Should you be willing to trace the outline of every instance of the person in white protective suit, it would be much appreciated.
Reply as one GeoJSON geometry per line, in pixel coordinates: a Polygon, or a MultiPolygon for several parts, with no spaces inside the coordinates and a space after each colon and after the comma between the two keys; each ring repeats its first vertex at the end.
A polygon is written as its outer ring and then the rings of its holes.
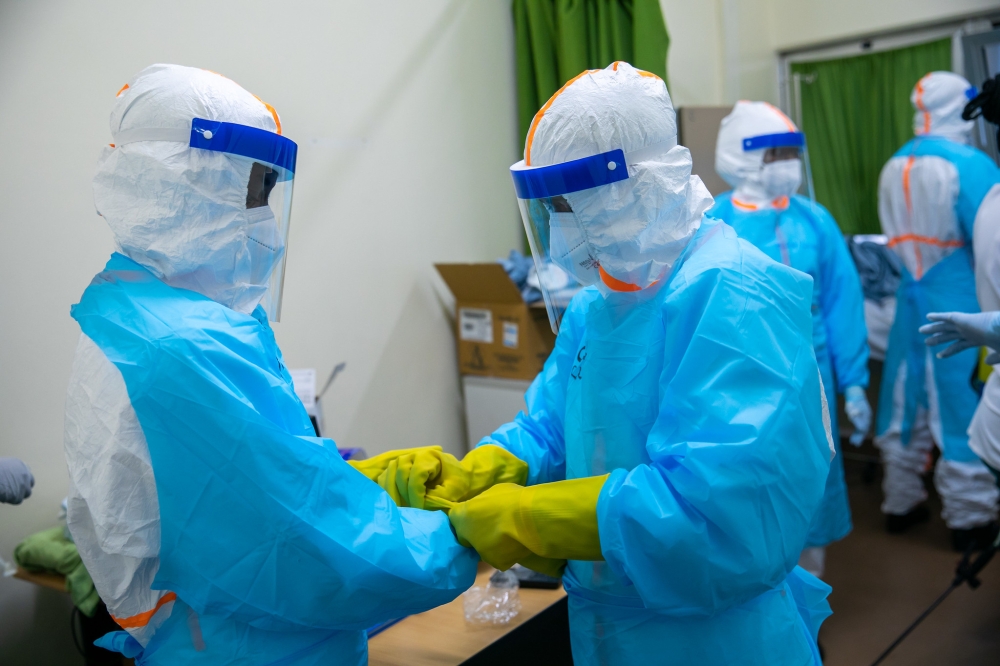
{"type": "Polygon", "coordinates": [[[81,330],[67,395],[64,444],[70,478],[68,526],[97,590],[122,631],[105,635],[96,644],[135,659],[138,666],[246,664],[367,664],[366,628],[451,601],[475,580],[476,553],[458,544],[444,514],[397,507],[388,494],[342,460],[332,440],[318,438],[297,396],[268,322],[278,317],[296,152],[274,109],[222,75],[189,67],[153,64],[120,90],[111,115],[112,144],[101,155],[93,185],[96,207],[112,229],[117,250],[70,311],[81,330]]]}
{"type": "Polygon", "coordinates": [[[876,442],[885,464],[883,512],[887,515],[886,528],[897,533],[928,517],[922,475],[929,467],[931,450],[935,445],[942,451],[933,478],[943,502],[943,516],[952,533],[953,546],[959,550],[987,542],[995,529],[998,492],[991,474],[969,447],[967,429],[979,400],[969,381],[979,359],[975,350],[967,350],[943,359],[931,354],[918,331],[930,312],[977,312],[972,246],[974,221],[985,195],[1000,179],[1000,171],[985,154],[968,145],[972,123],[961,119],[962,111],[976,91],[963,77],[947,72],[933,72],[918,80],[910,98],[915,108],[914,137],[885,164],[879,180],[879,216],[890,246],[905,265],[897,299],[897,309],[889,340],[880,395],[876,442]]]}
{"type": "Polygon", "coordinates": [[[573,661],[578,664],[728,665],[733,664],[821,664],[815,637],[830,608],[824,599],[830,588],[796,565],[823,494],[833,448],[812,335],[812,278],[773,261],[723,223],[704,215],[713,199],[692,170],[691,153],[677,142],[676,116],[665,83],[656,75],[617,62],[573,77],[534,115],[522,159],[510,170],[535,262],[554,262],[584,286],[565,308],[541,285],[556,337],[555,347],[525,396],[526,409],[481,441],[475,451],[499,446],[527,464],[526,485],[500,484],[469,500],[435,504],[448,512],[461,543],[470,543],[487,563],[505,570],[516,563],[562,575],[567,594],[573,661]]]}
{"type": "MultiPolygon", "coordinates": [[[[774,260],[809,274],[813,279],[812,309],[813,341],[827,397],[845,394],[846,413],[855,429],[850,442],[858,447],[871,427],[872,412],[865,395],[869,379],[867,338],[861,282],[841,230],[826,208],[797,192],[802,181],[805,136],[783,112],[766,102],[739,101],[721,124],[716,145],[715,171],[735,189],[717,196],[715,204],[707,215],[728,222],[744,240],[748,240],[774,260]]],[[[846,537],[852,527],[837,421],[832,423],[837,454],[831,464],[823,502],[814,518],[800,564],[816,576],[822,576],[826,545],[846,537]]]]}
{"type": "MultiPolygon", "coordinates": [[[[975,220],[973,247],[977,258],[975,269],[977,299],[983,312],[971,314],[953,312],[929,314],[928,318],[934,322],[921,327],[921,332],[929,336],[926,341],[928,346],[936,346],[947,343],[952,343],[937,354],[947,357],[968,349],[986,347],[990,353],[983,361],[991,366],[1000,363],[1000,185],[994,185],[981,204],[975,220]]],[[[1000,374],[993,369],[990,373],[968,431],[970,448],[991,470],[1000,482],[1000,374]]]]}

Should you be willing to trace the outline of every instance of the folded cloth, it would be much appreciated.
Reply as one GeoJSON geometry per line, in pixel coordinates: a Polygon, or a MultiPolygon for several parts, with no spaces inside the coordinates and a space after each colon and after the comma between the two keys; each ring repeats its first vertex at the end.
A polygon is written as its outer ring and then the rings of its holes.
{"type": "Polygon", "coordinates": [[[34,534],[26,538],[15,548],[14,557],[17,564],[28,571],[36,573],[55,573],[65,576],[67,589],[75,605],[88,617],[92,617],[99,603],[100,599],[90,576],[83,564],[75,544],[66,538],[63,527],[58,526],[34,534]]]}
{"type": "Polygon", "coordinates": [[[863,236],[854,236],[849,239],[849,248],[861,279],[863,292],[866,299],[880,302],[886,297],[895,295],[901,280],[901,262],[895,252],[890,249],[886,243],[874,242],[863,236]]]}

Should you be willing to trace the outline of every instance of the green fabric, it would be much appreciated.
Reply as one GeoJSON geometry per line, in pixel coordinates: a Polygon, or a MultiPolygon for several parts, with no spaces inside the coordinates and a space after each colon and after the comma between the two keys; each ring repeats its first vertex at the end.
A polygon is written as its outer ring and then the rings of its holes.
{"type": "Polygon", "coordinates": [[[89,574],[84,566],[74,543],[67,539],[63,527],[55,527],[27,537],[15,548],[14,559],[19,566],[31,572],[37,573],[42,572],[59,574],[66,577],[66,586],[73,602],[86,616],[92,617],[100,601],[99,597],[89,574]]]}
{"type": "Polygon", "coordinates": [[[515,28],[518,106],[522,144],[535,113],[563,84],[585,70],[603,68],[616,61],[625,61],[640,69],[656,74],[667,81],[666,58],[669,45],[669,37],[658,0],[512,0],[515,28]]]}
{"type": "Polygon", "coordinates": [[[791,72],[801,74],[801,106],[802,128],[807,137],[816,199],[829,209],[845,234],[881,233],[877,209],[879,175],[884,164],[913,134],[913,108],[909,100],[911,92],[919,78],[933,70],[951,70],[951,38],[894,50],[841,59],[792,64],[791,72]]]}

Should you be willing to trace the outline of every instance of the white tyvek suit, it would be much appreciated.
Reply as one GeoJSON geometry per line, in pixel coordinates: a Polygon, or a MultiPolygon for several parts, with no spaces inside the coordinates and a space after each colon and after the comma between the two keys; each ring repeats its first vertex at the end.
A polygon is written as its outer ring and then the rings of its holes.
{"type": "Polygon", "coordinates": [[[971,529],[996,519],[998,492],[991,474],[968,448],[967,429],[978,400],[968,381],[978,357],[971,350],[947,359],[939,359],[926,347],[917,331],[929,311],[977,311],[971,249],[973,223],[983,197],[1000,178],[1000,172],[986,155],[967,145],[972,123],[960,119],[971,87],[965,79],[949,72],[931,72],[917,83],[910,98],[916,110],[914,120],[915,138],[903,146],[884,166],[879,180],[879,217],[890,246],[900,256],[905,269],[886,357],[876,432],[885,467],[883,513],[904,515],[927,497],[920,477],[929,464],[932,446],[943,450],[935,471],[935,483],[943,500],[943,517],[951,529],[971,529]]]}
{"type": "MultiPolygon", "coordinates": [[[[1000,184],[992,188],[981,204],[975,221],[973,246],[977,259],[975,269],[977,297],[983,312],[1000,310],[1000,184]]],[[[987,381],[981,399],[969,428],[969,446],[983,461],[995,470],[1000,470],[1000,374],[995,369],[987,381]]]]}
{"type": "MultiPolygon", "coordinates": [[[[265,294],[268,280],[251,281],[251,275],[263,272],[254,267],[253,221],[247,218],[246,199],[251,162],[216,152],[190,149],[187,145],[168,141],[141,141],[104,149],[94,181],[95,204],[113,232],[118,251],[137,261],[169,285],[192,289],[238,311],[250,313],[265,294]]],[[[149,450],[120,372],[90,338],[81,333],[67,393],[64,444],[71,481],[67,522],[82,558],[112,616],[144,646],[170,613],[172,594],[149,589],[157,570],[160,542],[159,509],[149,450]]],[[[205,70],[173,65],[154,65],[143,70],[120,91],[110,119],[112,137],[126,136],[131,129],[190,127],[192,117],[220,119],[276,132],[278,116],[264,103],[227,78],[205,70]]]]}

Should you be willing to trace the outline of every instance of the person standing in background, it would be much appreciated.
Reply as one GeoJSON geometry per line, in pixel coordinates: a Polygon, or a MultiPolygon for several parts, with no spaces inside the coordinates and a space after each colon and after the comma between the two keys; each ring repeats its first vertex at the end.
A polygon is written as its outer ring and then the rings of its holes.
{"type": "MultiPolygon", "coordinates": [[[[802,181],[801,153],[805,144],[804,136],[785,114],[766,102],[739,101],[722,121],[716,145],[715,171],[735,189],[719,195],[707,216],[721,219],[733,227],[740,237],[750,242],[774,260],[809,274],[813,279],[812,308],[814,346],[826,396],[832,402],[839,391],[845,394],[847,414],[855,430],[850,442],[858,447],[870,428],[872,413],[865,390],[869,383],[867,338],[861,282],[842,233],[829,212],[822,206],[797,193],[802,181]]],[[[823,576],[826,545],[845,537],[852,530],[852,525],[836,418],[831,413],[833,438],[837,451],[827,478],[823,502],[813,520],[800,564],[816,576],[823,576]]]]}
{"type": "Polygon", "coordinates": [[[918,81],[910,97],[916,111],[914,121],[915,138],[906,143],[885,165],[879,179],[879,214],[884,233],[904,265],[903,278],[897,296],[897,310],[889,340],[880,395],[876,439],[885,466],[883,511],[889,532],[900,532],[928,517],[922,475],[928,468],[933,446],[942,450],[933,479],[943,502],[942,516],[950,530],[955,550],[985,545],[995,535],[998,491],[991,474],[970,448],[967,431],[979,398],[968,382],[979,361],[976,350],[968,349],[943,359],[927,350],[918,331],[929,313],[950,311],[978,313],[972,248],[974,219],[987,192],[1000,181],[1000,171],[987,155],[968,145],[973,122],[962,120],[962,111],[976,91],[964,78],[949,72],[931,72],[918,81]]]}

